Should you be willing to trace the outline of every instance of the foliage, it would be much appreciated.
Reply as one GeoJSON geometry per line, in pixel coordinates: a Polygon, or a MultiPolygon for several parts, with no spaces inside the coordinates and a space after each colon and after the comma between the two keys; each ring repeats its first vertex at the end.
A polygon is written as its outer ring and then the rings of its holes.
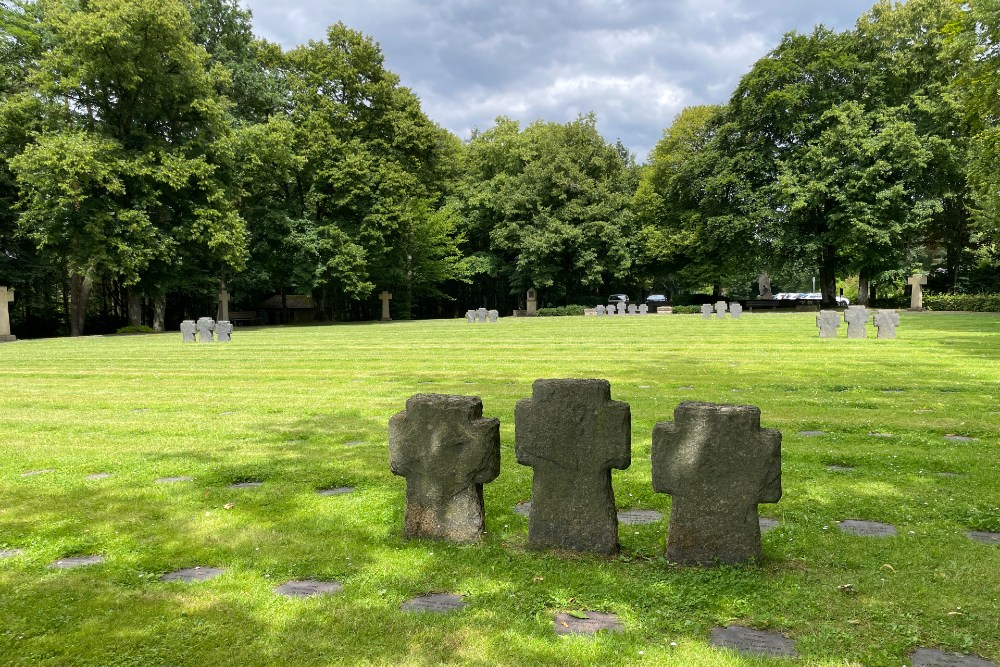
{"type": "Polygon", "coordinates": [[[924,293],[923,302],[924,307],[930,310],[941,311],[1000,312],[1000,294],[944,294],[924,293]]]}
{"type": "Polygon", "coordinates": [[[143,325],[129,325],[117,329],[116,334],[149,334],[154,332],[153,328],[143,325]]]}
{"type": "Polygon", "coordinates": [[[672,314],[701,314],[701,305],[677,305],[672,307],[672,314]]]}
{"type": "Polygon", "coordinates": [[[536,315],[540,317],[567,316],[583,316],[587,307],[580,305],[568,305],[566,306],[540,308],[536,310],[536,315]]]}

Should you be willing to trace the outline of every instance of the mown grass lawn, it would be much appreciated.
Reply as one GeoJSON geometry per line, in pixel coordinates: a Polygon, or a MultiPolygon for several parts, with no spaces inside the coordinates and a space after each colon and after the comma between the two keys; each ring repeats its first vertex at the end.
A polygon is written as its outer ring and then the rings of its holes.
{"type": "Polygon", "coordinates": [[[896,341],[835,339],[819,340],[812,314],[746,315],[741,320],[705,321],[698,316],[506,319],[494,326],[448,321],[237,330],[230,345],[182,345],[179,334],[25,341],[0,346],[0,548],[24,552],[0,561],[0,665],[545,664],[758,665],[789,663],[711,649],[706,642],[712,626],[734,624],[781,631],[796,640],[801,665],[904,665],[917,646],[965,651],[1000,662],[1000,547],[968,540],[968,530],[1000,531],[1000,316],[904,313],[896,341]],[[530,495],[531,471],[515,462],[513,409],[542,377],[607,378],[614,398],[632,404],[633,464],[613,475],[618,506],[669,511],[670,497],[652,493],[649,458],[652,427],[687,399],[758,405],[765,425],[783,431],[783,500],[760,510],[781,524],[763,537],[766,560],[755,568],[675,568],[662,559],[667,523],[621,527],[622,556],[610,559],[526,551],[527,520],[512,509],[530,495]],[[501,418],[503,474],[485,489],[488,537],[481,547],[401,539],[404,481],[388,472],[387,419],[418,391],[482,396],[486,415],[501,418]],[[623,634],[557,638],[551,618],[562,610],[596,610],[617,613],[627,629],[623,634]],[[401,602],[425,592],[460,592],[469,605],[449,615],[403,613],[401,602]],[[344,590],[334,595],[288,600],[271,590],[288,579],[338,579],[344,590]],[[835,522],[860,518],[894,524],[899,535],[884,539],[843,535],[835,522]],[[162,583],[162,573],[196,565],[226,568],[222,577],[199,583],[162,583]],[[70,571],[47,566],[65,556],[98,554],[106,562],[70,571]],[[318,489],[352,485],[351,494],[320,497],[318,489]],[[263,481],[259,488],[228,489],[237,481],[263,481]],[[162,484],[155,479],[189,475],[194,481],[162,484]],[[976,438],[964,443],[943,438],[950,433],[976,438]]]}

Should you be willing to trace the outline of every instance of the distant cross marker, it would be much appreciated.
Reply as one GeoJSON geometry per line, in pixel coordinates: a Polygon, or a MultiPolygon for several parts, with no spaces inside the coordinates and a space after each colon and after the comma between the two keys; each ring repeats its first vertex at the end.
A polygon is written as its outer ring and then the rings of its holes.
{"type": "Polygon", "coordinates": [[[866,324],[868,317],[868,310],[863,306],[852,306],[848,307],[844,314],[844,318],[848,325],[848,338],[867,338],[866,328],[866,324]]]}
{"type": "Polygon", "coordinates": [[[382,291],[379,296],[382,303],[381,321],[391,321],[389,303],[389,301],[393,298],[391,293],[387,291],[382,291]]]}
{"type": "Polygon", "coordinates": [[[906,281],[912,287],[911,296],[911,301],[910,310],[923,310],[922,300],[923,301],[922,287],[927,284],[927,276],[922,274],[914,274],[906,281]]]}
{"type": "Polygon", "coordinates": [[[9,312],[9,305],[14,302],[14,290],[0,285],[0,342],[13,342],[17,338],[11,334],[9,312]]]}
{"type": "Polygon", "coordinates": [[[216,319],[220,322],[229,320],[229,303],[230,295],[226,289],[224,282],[220,288],[218,299],[218,311],[216,319]]]}

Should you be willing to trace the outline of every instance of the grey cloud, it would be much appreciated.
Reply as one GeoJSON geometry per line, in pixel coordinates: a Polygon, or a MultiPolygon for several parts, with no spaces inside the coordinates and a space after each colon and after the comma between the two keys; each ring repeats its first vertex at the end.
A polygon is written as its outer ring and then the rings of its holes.
{"type": "Polygon", "coordinates": [[[817,22],[836,29],[849,28],[874,0],[813,1],[809,0],[510,0],[502,3],[467,0],[378,0],[329,3],[318,0],[285,0],[280,4],[259,0],[244,1],[253,10],[258,33],[287,47],[324,38],[327,26],[338,21],[368,34],[382,45],[388,67],[421,98],[426,113],[436,122],[466,138],[473,127],[488,128],[500,114],[528,123],[539,118],[561,122],[592,110],[598,115],[600,129],[609,140],[620,138],[642,160],[680,109],[688,105],[725,102],[739,79],[755,61],[776,46],[782,34],[792,30],[808,33],[817,22]]]}

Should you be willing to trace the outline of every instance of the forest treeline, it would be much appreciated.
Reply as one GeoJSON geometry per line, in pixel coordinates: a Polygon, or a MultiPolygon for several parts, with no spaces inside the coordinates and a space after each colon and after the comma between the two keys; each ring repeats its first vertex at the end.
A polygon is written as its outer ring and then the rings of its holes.
{"type": "Polygon", "coordinates": [[[693,291],[752,297],[758,272],[769,271],[776,289],[806,290],[813,276],[827,304],[846,280],[853,297],[864,303],[898,294],[913,269],[929,272],[932,291],[1000,293],[1000,0],[877,2],[850,30],[789,33],[744,76],[726,104],[684,108],[642,165],[624,145],[603,139],[592,113],[564,123],[537,121],[526,126],[503,116],[463,141],[425,116],[418,98],[386,66],[377,41],[340,23],[329,27],[324,38],[288,50],[253,35],[251,16],[236,0],[0,0],[0,283],[16,289],[13,318],[18,336],[109,332],[125,324],[174,327],[181,318],[215,314],[216,294],[224,280],[236,310],[252,310],[265,297],[309,294],[323,319],[354,320],[376,317],[380,290],[392,291],[394,318],[451,316],[470,307],[518,308],[532,286],[545,304],[598,303],[610,292],[667,293],[681,301],[693,291]]]}

